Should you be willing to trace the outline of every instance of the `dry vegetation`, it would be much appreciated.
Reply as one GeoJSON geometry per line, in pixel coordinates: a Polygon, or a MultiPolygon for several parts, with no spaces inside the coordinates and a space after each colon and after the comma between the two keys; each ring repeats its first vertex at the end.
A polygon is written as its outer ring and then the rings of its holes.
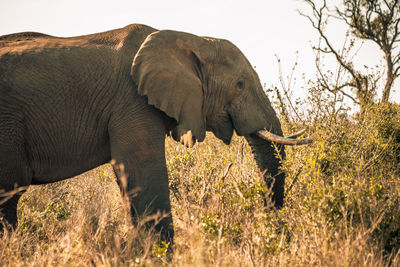
{"type": "MultiPolygon", "coordinates": [[[[21,199],[19,205],[19,225],[17,231],[4,233],[0,241],[0,262],[5,266],[137,266],[145,265],[210,266],[392,266],[400,266],[400,183],[399,174],[400,152],[400,108],[395,105],[373,107],[363,118],[319,113],[313,117],[309,116],[310,131],[316,140],[312,145],[287,149],[288,155],[284,167],[287,173],[287,194],[285,207],[279,211],[264,211],[261,197],[267,191],[256,168],[249,148],[243,138],[235,136],[230,146],[226,146],[210,134],[204,142],[189,150],[168,138],[166,145],[176,239],[174,252],[168,256],[165,244],[155,245],[156,235],[134,228],[130,223],[125,203],[121,197],[110,165],[105,165],[73,179],[44,186],[32,186],[21,199]]],[[[283,118],[285,129],[292,130],[300,124],[290,124],[283,118]]]]}
{"type": "Polygon", "coordinates": [[[344,5],[329,10],[326,1],[304,0],[311,8],[311,14],[306,16],[323,40],[314,48],[318,72],[316,81],[307,83],[307,100],[291,101],[290,87],[294,87],[293,70],[285,87],[281,73],[282,91],[277,90],[275,103],[286,133],[294,132],[308,125],[308,132],[316,139],[312,145],[287,149],[287,156],[283,168],[287,174],[285,207],[278,211],[264,211],[262,197],[268,191],[257,169],[249,148],[243,138],[234,136],[231,146],[226,146],[210,133],[205,141],[191,149],[187,149],[168,138],[166,145],[176,242],[172,253],[168,253],[168,245],[158,243],[156,234],[134,227],[130,222],[126,200],[122,198],[110,165],[105,165],[69,180],[43,186],[32,186],[20,200],[18,209],[19,223],[17,230],[0,235],[0,266],[7,266],[225,266],[400,266],[400,106],[388,103],[390,90],[400,71],[400,57],[398,52],[400,13],[399,1],[343,1],[344,5]],[[386,81],[380,102],[376,98],[385,68],[374,68],[367,75],[353,69],[354,38],[375,42],[386,55],[386,81]],[[344,21],[350,28],[342,49],[333,48],[324,30],[329,17],[344,21]],[[339,64],[337,71],[324,71],[323,59],[325,55],[334,55],[339,64]],[[362,109],[360,113],[348,112],[344,99],[351,100],[362,109]]]}

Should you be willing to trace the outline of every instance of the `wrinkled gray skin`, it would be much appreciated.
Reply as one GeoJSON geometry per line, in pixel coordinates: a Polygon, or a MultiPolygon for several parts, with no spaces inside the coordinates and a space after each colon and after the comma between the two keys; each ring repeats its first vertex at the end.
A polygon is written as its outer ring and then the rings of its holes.
{"type": "MultiPolygon", "coordinates": [[[[68,38],[59,38],[37,33],[19,33],[0,37],[0,188],[8,192],[18,186],[50,183],[71,177],[114,159],[119,163],[123,163],[128,180],[127,191],[139,188],[139,194],[131,198],[131,211],[134,222],[137,215],[153,214],[159,211],[169,213],[171,209],[164,147],[166,134],[171,133],[178,142],[183,134],[190,130],[194,139],[200,142],[204,140],[206,131],[211,131],[220,139],[229,144],[234,130],[240,135],[245,137],[251,146],[260,170],[264,173],[267,184],[272,187],[272,201],[277,209],[283,205],[284,174],[279,171],[280,162],[271,143],[260,139],[253,133],[264,128],[282,136],[280,123],[267,97],[264,93],[258,77],[249,62],[237,47],[225,40],[201,37],[186,33],[173,31],[160,31],[144,25],[130,25],[124,28],[97,34],[68,38]]],[[[16,208],[20,195],[16,195],[0,207],[4,215],[4,220],[14,227],[17,223],[16,208]]],[[[162,239],[171,241],[173,236],[172,217],[169,216],[156,225],[162,239]]],[[[279,156],[284,157],[283,147],[279,156]]]]}

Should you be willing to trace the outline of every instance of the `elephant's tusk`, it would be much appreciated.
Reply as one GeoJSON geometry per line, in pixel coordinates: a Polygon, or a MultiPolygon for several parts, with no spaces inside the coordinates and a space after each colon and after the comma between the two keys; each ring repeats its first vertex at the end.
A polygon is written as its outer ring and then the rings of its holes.
{"type": "Polygon", "coordinates": [[[302,139],[287,138],[276,135],[266,130],[259,130],[256,134],[261,138],[278,144],[287,145],[302,145],[311,143],[313,141],[312,138],[300,138],[302,139]]]}
{"type": "Polygon", "coordinates": [[[305,133],[306,129],[302,129],[304,130],[301,130],[298,132],[286,137],[287,138],[296,138],[300,136],[305,133]]]}

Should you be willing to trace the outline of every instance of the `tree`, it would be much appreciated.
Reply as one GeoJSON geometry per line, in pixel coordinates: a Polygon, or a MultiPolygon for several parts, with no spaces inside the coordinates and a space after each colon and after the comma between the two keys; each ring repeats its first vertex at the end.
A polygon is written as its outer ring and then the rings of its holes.
{"type": "MultiPolygon", "coordinates": [[[[313,14],[310,15],[299,13],[309,19],[313,28],[317,29],[323,44],[313,48],[319,53],[330,54],[334,55],[341,69],[348,74],[348,79],[332,86],[322,79],[322,84],[325,89],[333,93],[340,92],[360,105],[361,111],[365,110],[373,102],[373,98],[376,94],[378,81],[383,77],[380,76],[364,74],[356,69],[349,58],[349,52],[354,44],[353,39],[340,50],[334,47],[331,41],[325,31],[325,27],[329,19],[333,18],[344,22],[349,28],[349,33],[356,39],[371,41],[377,44],[384,55],[386,70],[384,85],[380,102],[388,102],[390,94],[394,81],[400,74],[400,54],[397,46],[400,41],[400,32],[399,28],[400,18],[400,0],[342,0],[342,5],[335,5],[333,8],[328,6],[326,0],[321,1],[313,0],[304,0],[311,8],[313,14]]],[[[316,65],[321,76],[322,74],[319,64],[316,65]]]]}

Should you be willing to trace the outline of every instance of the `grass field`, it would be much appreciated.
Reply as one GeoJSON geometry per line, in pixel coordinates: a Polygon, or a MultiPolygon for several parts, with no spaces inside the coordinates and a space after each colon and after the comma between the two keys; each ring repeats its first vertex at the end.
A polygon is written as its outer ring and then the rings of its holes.
{"type": "MultiPolygon", "coordinates": [[[[206,141],[188,149],[168,138],[166,145],[176,242],[173,254],[167,255],[166,245],[155,245],[156,235],[132,227],[127,211],[127,206],[120,194],[110,165],[105,165],[69,180],[43,186],[32,186],[20,200],[18,212],[20,222],[17,231],[4,233],[0,241],[0,261],[2,266],[159,266],[165,265],[182,266],[390,266],[400,266],[400,112],[397,106],[376,109],[362,119],[337,116],[313,118],[309,123],[309,131],[316,140],[312,145],[288,148],[284,168],[287,174],[285,207],[279,211],[264,211],[262,197],[267,191],[253,159],[249,146],[242,137],[234,136],[231,146],[225,145],[211,134],[207,135],[206,141]]],[[[283,120],[285,132],[293,132],[298,125],[288,124],[283,120]]]]}

